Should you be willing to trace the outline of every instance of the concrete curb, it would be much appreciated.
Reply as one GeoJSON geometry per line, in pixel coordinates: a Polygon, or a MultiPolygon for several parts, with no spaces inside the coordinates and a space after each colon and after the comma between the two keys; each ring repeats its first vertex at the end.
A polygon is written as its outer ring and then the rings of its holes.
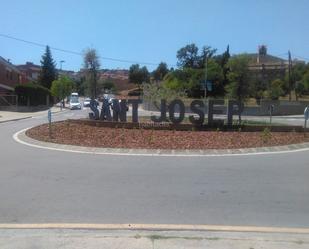
{"type": "Polygon", "coordinates": [[[196,231],[229,232],[245,232],[268,233],[284,233],[305,234],[309,234],[309,228],[293,227],[273,227],[251,226],[239,226],[217,225],[202,225],[180,224],[111,224],[89,223],[24,223],[20,224],[8,223],[0,223],[0,229],[74,229],[97,230],[132,230],[155,231],[196,231]]]}
{"type": "Polygon", "coordinates": [[[77,153],[88,154],[108,155],[129,156],[167,156],[178,157],[206,157],[239,156],[261,155],[274,154],[279,154],[295,152],[309,151],[309,142],[305,143],[298,144],[294,144],[282,146],[264,147],[256,148],[234,149],[216,150],[212,149],[208,150],[164,150],[156,149],[158,150],[148,149],[133,149],[111,148],[107,148],[87,147],[72,145],[58,144],[47,142],[39,141],[29,137],[24,133],[32,127],[16,132],[13,136],[14,140],[19,143],[36,148],[53,150],[57,151],[77,153]]]}
{"type": "Polygon", "coordinates": [[[17,121],[31,118],[34,116],[26,116],[28,117],[19,118],[11,119],[0,121],[0,123],[3,123],[17,121]]]}
{"type": "Polygon", "coordinates": [[[204,231],[181,231],[135,230],[119,230],[75,229],[0,229],[1,232],[0,239],[1,248],[8,249],[40,248],[49,249],[59,248],[74,249],[82,249],[86,248],[91,249],[103,248],[110,249],[108,248],[129,249],[127,248],[144,249],[189,248],[202,249],[208,248],[217,249],[227,248],[234,249],[262,248],[273,249],[296,249],[308,248],[309,242],[309,234],[287,233],[236,232],[204,231]]]}
{"type": "MultiPolygon", "coordinates": [[[[3,123],[17,121],[27,119],[33,118],[36,117],[44,116],[44,114],[40,113],[42,114],[38,114],[37,116],[37,114],[29,116],[27,116],[19,118],[14,118],[0,121],[0,123],[3,123]]],[[[66,109],[62,111],[52,111],[51,113],[55,115],[60,114],[61,114],[65,113],[69,111],[70,110],[66,109]]]]}

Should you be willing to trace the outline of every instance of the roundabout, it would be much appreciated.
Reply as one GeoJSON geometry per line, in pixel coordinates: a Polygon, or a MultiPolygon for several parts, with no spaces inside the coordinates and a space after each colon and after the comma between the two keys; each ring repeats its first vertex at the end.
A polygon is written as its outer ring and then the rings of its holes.
{"type": "Polygon", "coordinates": [[[188,149],[149,149],[127,148],[108,148],[85,146],[63,144],[41,141],[32,138],[27,135],[27,131],[28,131],[34,128],[30,127],[17,132],[13,136],[14,140],[22,144],[37,148],[68,152],[104,155],[147,156],[175,156],[198,157],[221,156],[242,156],[255,155],[278,154],[296,152],[309,151],[309,142],[277,146],[249,148],[227,149],[188,149]]]}

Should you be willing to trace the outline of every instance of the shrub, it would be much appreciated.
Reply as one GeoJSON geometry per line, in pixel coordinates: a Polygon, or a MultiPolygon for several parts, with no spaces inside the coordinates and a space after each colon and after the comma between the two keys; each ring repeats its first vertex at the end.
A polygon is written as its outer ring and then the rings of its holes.
{"type": "Polygon", "coordinates": [[[263,132],[262,130],[261,138],[264,144],[266,144],[270,141],[271,137],[272,137],[271,132],[269,128],[264,128],[263,132]]]}
{"type": "Polygon", "coordinates": [[[30,104],[31,106],[44,105],[46,105],[46,96],[49,96],[51,102],[51,94],[49,90],[49,89],[34,83],[29,83],[27,84],[20,84],[15,87],[15,92],[18,96],[18,104],[23,105],[27,105],[29,98],[30,104]]]}

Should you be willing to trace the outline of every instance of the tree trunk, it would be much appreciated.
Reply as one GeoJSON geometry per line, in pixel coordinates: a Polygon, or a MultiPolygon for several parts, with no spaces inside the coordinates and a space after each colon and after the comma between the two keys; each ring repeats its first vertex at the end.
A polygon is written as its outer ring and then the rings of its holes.
{"type": "Polygon", "coordinates": [[[241,121],[242,107],[242,101],[240,98],[238,101],[238,120],[239,118],[238,122],[239,120],[239,125],[241,125],[241,121]]]}

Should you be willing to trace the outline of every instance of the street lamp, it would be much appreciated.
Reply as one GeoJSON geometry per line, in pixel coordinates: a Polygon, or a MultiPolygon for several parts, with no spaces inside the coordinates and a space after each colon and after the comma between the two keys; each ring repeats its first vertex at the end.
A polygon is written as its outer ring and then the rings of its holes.
{"type": "MultiPolygon", "coordinates": [[[[60,63],[60,68],[58,76],[58,79],[60,79],[59,76],[62,70],[62,63],[66,62],[63,60],[61,60],[60,63]]],[[[62,112],[62,107],[64,107],[64,99],[62,99],[62,98],[63,97],[61,93],[61,99],[60,106],[62,112]]],[[[62,87],[61,90],[62,92],[62,87]]]]}
{"type": "Polygon", "coordinates": [[[66,63],[64,62],[66,61],[62,60],[60,62],[60,72],[62,69],[62,63],[66,63]]]}

